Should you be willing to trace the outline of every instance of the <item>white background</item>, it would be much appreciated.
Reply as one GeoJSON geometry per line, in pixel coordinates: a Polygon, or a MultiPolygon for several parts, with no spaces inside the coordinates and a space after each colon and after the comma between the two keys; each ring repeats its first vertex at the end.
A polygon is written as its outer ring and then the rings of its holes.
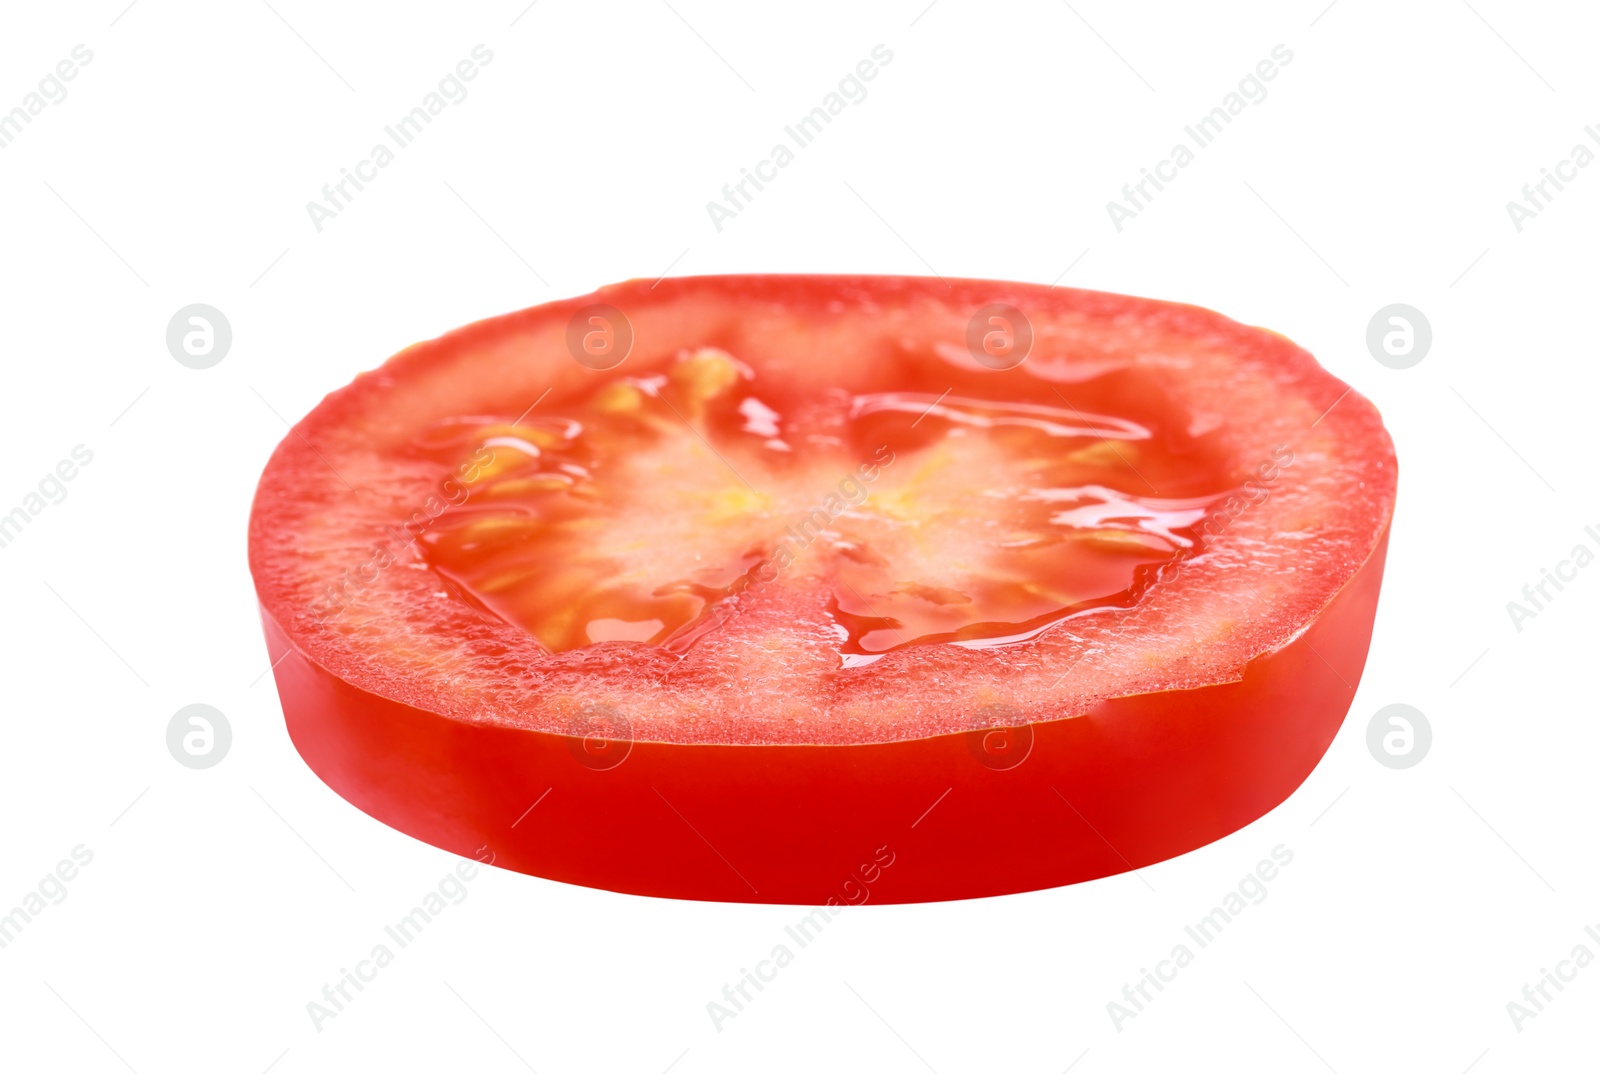
{"type": "Polygon", "coordinates": [[[0,909],[10,908],[79,843],[95,858],[0,955],[0,1067],[83,1071],[620,1070],[1168,1071],[1508,1071],[1593,1068],[1600,968],[1589,967],[1519,1032],[1505,1006],[1600,924],[1593,654],[1600,567],[1590,568],[1518,632],[1505,607],[1600,522],[1595,485],[1595,249],[1600,167],[1590,167],[1519,233],[1504,206],[1600,124],[1593,9],[1502,0],[1191,4],[936,1],[744,5],[707,0],[363,5],[116,1],[7,7],[0,21],[0,108],[11,108],[79,42],[95,59],[0,155],[0,300],[5,354],[0,509],[10,510],[78,443],[95,459],[0,557],[5,699],[0,769],[0,909]],[[780,940],[797,908],[650,901],[490,870],[339,1017],[315,1029],[305,1007],[452,867],[453,858],[374,822],[331,793],[296,756],[281,722],[245,562],[245,522],[255,479],[276,441],[323,395],[403,346],[479,317],[667,272],[842,271],[1018,278],[1192,301],[1288,334],[1379,406],[1398,446],[1401,490],[1371,659],[1347,723],[1322,764],[1288,803],[1236,835],[1143,873],[998,900],[849,911],[719,1033],[705,1005],[780,940]],[[880,42],[895,58],[854,105],[719,234],[704,208],[880,42]],[[1115,1028],[1106,1007],[1279,842],[1296,857],[1251,908],[1136,1019],[1115,1028]],[[479,42],[495,57],[453,106],[319,234],[304,209],[479,42]],[[1104,208],[1280,42],[1295,56],[1255,104],[1119,234],[1104,208]],[[1380,767],[1363,740],[1370,715],[1393,701],[1419,706],[1434,726],[1432,753],[1405,772],[1380,767]],[[165,349],[167,319],[194,301],[218,306],[234,327],[231,353],[206,372],[182,368],[165,349]],[[1394,301],[1416,305],[1433,324],[1433,349],[1415,369],[1388,370],[1366,351],[1367,320],[1394,301]],[[166,752],[167,720],[192,701],[226,712],[235,741],[219,767],[191,772],[166,752]]]}

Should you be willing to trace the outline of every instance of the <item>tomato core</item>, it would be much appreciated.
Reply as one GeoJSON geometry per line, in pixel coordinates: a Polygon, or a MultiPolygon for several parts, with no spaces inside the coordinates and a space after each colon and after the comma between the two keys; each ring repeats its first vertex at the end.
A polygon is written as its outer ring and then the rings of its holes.
{"type": "Polygon", "coordinates": [[[461,479],[469,497],[423,537],[425,560],[466,599],[530,632],[549,653],[616,641],[651,643],[681,653],[736,612],[721,606],[754,586],[816,583],[835,629],[841,666],[863,666],[889,650],[938,643],[978,646],[1019,642],[1084,609],[1133,603],[1158,566],[1202,550],[1197,524],[1217,500],[1237,489],[1187,430],[1147,402],[1136,417],[1117,413],[1119,398],[1163,399],[1158,385],[1112,393],[1103,386],[1080,406],[1043,382],[1014,381],[1009,399],[912,390],[889,376],[871,390],[767,393],[758,372],[725,350],[703,348],[678,354],[662,373],[616,376],[543,401],[519,418],[450,417],[417,436],[415,452],[442,465],[457,457],[478,460],[461,479]]]}

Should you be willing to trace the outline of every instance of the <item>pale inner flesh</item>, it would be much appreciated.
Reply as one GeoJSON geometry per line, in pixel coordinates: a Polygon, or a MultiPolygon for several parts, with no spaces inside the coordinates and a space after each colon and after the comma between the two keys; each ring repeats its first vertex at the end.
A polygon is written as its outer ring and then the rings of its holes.
{"type": "Polygon", "coordinates": [[[653,376],[597,375],[592,390],[539,405],[519,420],[466,416],[439,423],[417,440],[416,452],[443,463],[478,458],[462,480],[469,495],[434,522],[421,540],[427,562],[466,599],[526,630],[552,653],[613,641],[656,645],[680,652],[717,629],[736,629],[738,605],[767,586],[801,586],[822,605],[835,630],[843,664],[863,664],[892,649],[925,644],[996,645],[1023,641],[1069,616],[1100,606],[1133,603],[1154,569],[1195,551],[1196,526],[1225,489],[1168,429],[1074,405],[1058,392],[1017,401],[935,391],[823,392],[797,401],[764,397],[760,378],[734,356],[710,348],[686,352],[653,376]]]}

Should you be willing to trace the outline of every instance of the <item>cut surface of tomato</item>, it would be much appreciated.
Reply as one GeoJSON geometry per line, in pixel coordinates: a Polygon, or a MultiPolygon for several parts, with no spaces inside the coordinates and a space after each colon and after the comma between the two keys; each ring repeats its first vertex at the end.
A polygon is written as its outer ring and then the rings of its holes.
{"type": "Polygon", "coordinates": [[[929,900],[1029,890],[1136,868],[1219,838],[1276,805],[1307,776],[1341,723],[1365,660],[1397,480],[1393,449],[1375,409],[1284,338],[1191,306],[1021,284],[912,278],[755,276],[636,282],[472,325],[404,352],[325,399],[281,444],[260,479],[249,552],[289,728],[301,755],[336,791],[383,821],[434,844],[546,877],[648,895],[806,903],[929,900]]]}

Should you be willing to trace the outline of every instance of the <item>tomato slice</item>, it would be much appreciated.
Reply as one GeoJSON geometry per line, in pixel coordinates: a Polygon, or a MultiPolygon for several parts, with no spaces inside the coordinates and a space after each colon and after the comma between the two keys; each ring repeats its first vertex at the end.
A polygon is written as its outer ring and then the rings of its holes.
{"type": "Polygon", "coordinates": [[[300,755],[338,793],[379,820],[435,845],[542,877],[633,893],[701,899],[805,903],[900,902],[983,896],[1060,885],[1141,867],[1218,839],[1276,806],[1306,778],[1338,730],[1365,662],[1395,494],[1396,457],[1376,410],[1285,338],[1188,305],[1024,284],[892,277],[730,276],[634,282],[472,325],[405,351],[326,398],[279,446],[261,478],[250,525],[250,557],[287,724],[300,755]]]}

